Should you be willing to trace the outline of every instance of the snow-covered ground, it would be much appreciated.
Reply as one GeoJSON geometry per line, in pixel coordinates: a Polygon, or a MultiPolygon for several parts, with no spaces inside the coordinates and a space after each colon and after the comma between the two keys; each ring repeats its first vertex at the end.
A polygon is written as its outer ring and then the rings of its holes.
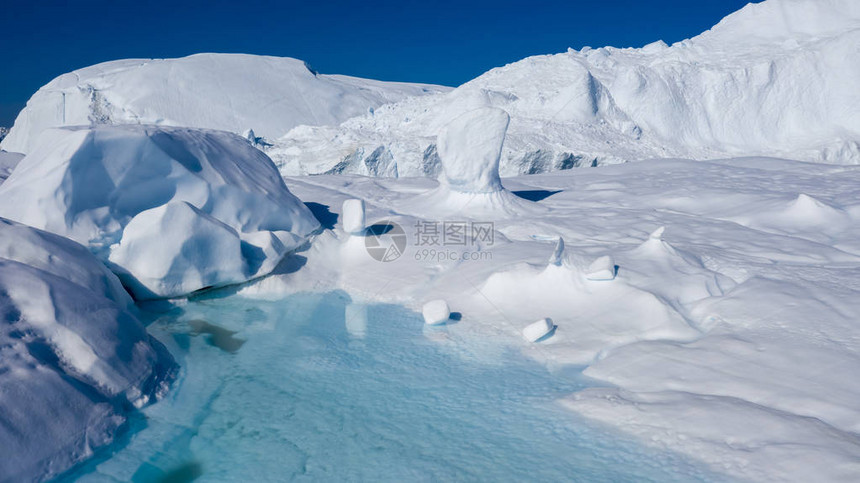
{"type": "Polygon", "coordinates": [[[551,367],[582,366],[585,374],[613,388],[587,389],[564,399],[564,406],[624,430],[659,448],[688,454],[729,475],[752,480],[850,481],[860,474],[859,385],[853,376],[860,368],[860,282],[860,169],[767,158],[740,158],[719,161],[653,160],[587,170],[503,179],[504,185],[529,209],[528,216],[513,216],[505,209],[485,211],[479,218],[426,206],[425,215],[405,214],[398,209],[437,187],[436,181],[420,179],[387,180],[344,176],[295,177],[287,180],[294,193],[313,206],[324,222],[335,223],[341,201],[355,196],[366,200],[368,223],[386,219],[402,227],[408,240],[402,256],[391,262],[378,262],[365,248],[366,237],[345,235],[337,224],[294,257],[295,268],[241,288],[239,295],[276,299],[297,291],[343,289],[358,301],[401,303],[420,311],[421,303],[442,297],[463,319],[447,328],[445,340],[454,340],[458,351],[473,357],[511,345],[551,367]],[[424,222],[494,222],[494,243],[483,240],[474,245],[419,244],[424,222]],[[550,317],[557,327],[552,336],[534,345],[525,341],[519,331],[541,317],[550,317]],[[614,280],[587,280],[588,265],[609,254],[618,266],[614,280]],[[508,342],[492,349],[479,341],[500,336],[508,342]],[[555,257],[558,236],[564,239],[563,256],[555,257]]]}

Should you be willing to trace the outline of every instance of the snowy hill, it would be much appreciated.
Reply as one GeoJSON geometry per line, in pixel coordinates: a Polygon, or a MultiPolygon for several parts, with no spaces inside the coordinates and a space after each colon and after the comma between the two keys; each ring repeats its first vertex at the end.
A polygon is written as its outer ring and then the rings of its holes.
{"type": "Polygon", "coordinates": [[[659,157],[706,159],[745,155],[776,155],[799,160],[840,164],[860,164],[860,48],[860,3],[853,0],[770,0],[742,8],[699,36],[669,46],[659,41],[637,49],[608,47],[532,57],[490,71],[449,93],[403,100],[347,121],[336,128],[299,126],[291,131],[268,152],[285,174],[336,172],[364,174],[434,175],[439,171],[434,138],[447,122],[468,110],[485,106],[501,107],[512,115],[501,166],[503,175],[533,173],[580,166],[659,157]]]}
{"type": "Polygon", "coordinates": [[[336,124],[380,105],[410,96],[445,91],[445,87],[414,84],[385,82],[338,75],[319,75],[298,59],[238,54],[199,54],[177,59],[132,59],[112,61],[88,67],[57,77],[33,95],[0,146],[6,151],[28,153],[39,133],[49,127],[98,124],[153,124],[226,130],[241,134],[252,128],[257,137],[276,138],[299,124],[316,125],[336,124]]]}

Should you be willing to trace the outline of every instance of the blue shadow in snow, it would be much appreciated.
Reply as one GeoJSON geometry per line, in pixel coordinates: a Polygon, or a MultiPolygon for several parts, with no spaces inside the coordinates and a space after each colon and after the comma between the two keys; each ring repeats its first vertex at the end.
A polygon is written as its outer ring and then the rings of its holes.
{"type": "Polygon", "coordinates": [[[537,202],[541,201],[549,197],[562,191],[563,190],[522,190],[518,191],[513,191],[513,194],[519,197],[530,201],[537,202]]]}

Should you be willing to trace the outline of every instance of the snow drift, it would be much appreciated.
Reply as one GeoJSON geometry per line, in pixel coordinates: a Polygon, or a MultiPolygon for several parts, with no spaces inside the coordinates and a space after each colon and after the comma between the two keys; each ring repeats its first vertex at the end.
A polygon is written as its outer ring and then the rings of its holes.
{"type": "Polygon", "coordinates": [[[200,54],[178,59],[132,59],[112,61],[88,67],[57,77],[33,95],[0,146],[6,151],[29,153],[35,146],[36,137],[46,128],[79,125],[120,124],[153,124],[218,129],[241,134],[251,129],[257,138],[276,138],[297,125],[322,125],[335,124],[379,106],[409,96],[439,92],[447,89],[439,86],[374,81],[346,76],[317,74],[302,61],[290,58],[236,54],[200,54]]]}
{"type": "Polygon", "coordinates": [[[109,263],[139,298],[180,296],[202,288],[240,282],[269,273],[285,254],[297,248],[319,225],[308,209],[290,193],[269,158],[237,135],[216,131],[131,125],[127,126],[61,128],[47,131],[37,148],[23,159],[0,189],[0,216],[66,236],[87,246],[102,260],[109,263]]]}
{"type": "Polygon", "coordinates": [[[148,335],[143,326],[127,309],[130,303],[117,278],[83,247],[67,239],[0,218],[0,447],[4,448],[0,464],[0,474],[4,480],[28,481],[46,479],[58,474],[91,455],[92,451],[111,442],[133,407],[139,407],[164,393],[174,373],[175,363],[163,346],[148,335]]]}
{"type": "Polygon", "coordinates": [[[860,63],[860,4],[852,0],[770,0],[744,7],[699,36],[669,46],[659,41],[637,49],[608,47],[532,57],[490,71],[448,93],[408,99],[385,106],[335,127],[298,126],[281,139],[268,152],[284,174],[343,173],[371,175],[434,176],[439,172],[435,137],[448,121],[472,109],[485,106],[500,107],[512,115],[501,163],[501,175],[508,176],[659,157],[710,159],[735,156],[763,155],[837,164],[860,164],[860,63]]]}

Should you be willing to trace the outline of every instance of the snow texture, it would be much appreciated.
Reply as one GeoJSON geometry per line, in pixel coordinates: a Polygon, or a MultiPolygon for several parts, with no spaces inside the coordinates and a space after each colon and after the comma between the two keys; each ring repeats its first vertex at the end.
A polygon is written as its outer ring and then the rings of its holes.
{"type": "Polygon", "coordinates": [[[175,373],[174,361],[160,343],[151,338],[130,310],[130,301],[116,277],[83,247],[67,239],[0,218],[0,445],[4,453],[0,461],[0,475],[4,481],[26,481],[47,479],[64,471],[113,440],[130,412],[161,396],[175,373]]]}
{"type": "Polygon", "coordinates": [[[53,129],[45,132],[38,148],[24,158],[0,189],[0,215],[71,238],[89,247],[101,260],[108,262],[138,298],[181,296],[203,288],[241,282],[270,272],[286,254],[299,246],[320,226],[308,209],[290,193],[267,156],[236,135],[218,131],[131,125],[53,129]]]}
{"type": "Polygon", "coordinates": [[[35,148],[38,136],[45,129],[64,126],[118,124],[152,124],[224,130],[240,134],[250,129],[262,140],[276,138],[298,125],[333,125],[386,103],[404,98],[449,90],[439,86],[385,82],[338,75],[322,75],[313,71],[302,61],[290,58],[236,54],[218,54],[206,53],[175,59],[127,59],[102,63],[59,76],[37,91],[29,100],[0,146],[3,150],[28,154],[35,148]]]}

